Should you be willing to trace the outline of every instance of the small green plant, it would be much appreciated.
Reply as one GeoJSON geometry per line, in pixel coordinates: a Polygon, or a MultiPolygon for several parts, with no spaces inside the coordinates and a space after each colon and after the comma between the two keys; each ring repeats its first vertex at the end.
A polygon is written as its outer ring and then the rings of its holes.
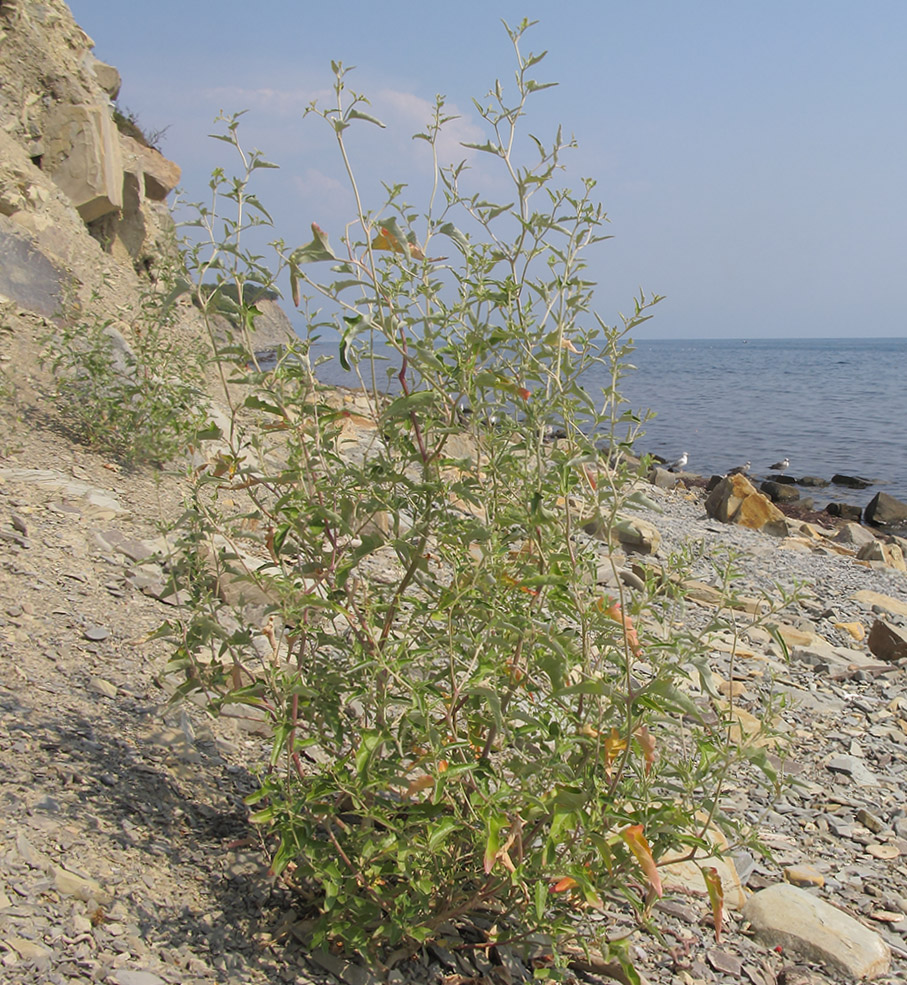
{"type": "MultiPolygon", "coordinates": [[[[714,828],[736,837],[740,826],[721,809],[722,786],[738,767],[759,769],[769,786],[777,780],[757,738],[737,741],[733,705],[690,690],[703,658],[704,636],[682,637],[662,628],[680,597],[680,578],[667,571],[631,591],[621,581],[608,539],[644,500],[629,455],[642,421],[620,402],[634,334],[658,299],[639,296],[616,327],[594,314],[586,253],[605,237],[606,218],[587,180],[576,194],[561,182],[562,158],[571,145],[559,132],[550,146],[531,138],[532,163],[519,164],[520,126],[542,56],[520,53],[526,22],[509,32],[517,60],[515,94],[497,84],[479,108],[489,139],[470,148],[500,168],[510,187],[496,202],[471,187],[467,165],[439,166],[437,139],[451,119],[441,98],[421,139],[435,152],[435,187],[421,212],[392,184],[382,210],[370,212],[361,201],[349,144],[350,128],[379,124],[335,64],[335,104],[310,110],[333,130],[359,208],[337,249],[317,223],[310,242],[294,250],[278,242],[275,271],[242,245],[248,228],[271,221],[248,184],[255,169],[273,166],[242,149],[234,116],[218,136],[241,156],[240,178],[214,172],[212,204],[199,209],[202,238],[189,253],[197,303],[210,319],[232,416],[217,454],[201,469],[181,525],[172,576],[188,601],[181,617],[160,630],[173,640],[179,695],[202,693],[213,712],[247,713],[268,721],[272,738],[252,803],[276,872],[311,905],[314,940],[372,955],[438,938],[453,924],[480,947],[532,938],[542,950],[537,976],[553,975],[571,940],[628,963],[595,911],[618,899],[644,919],[662,890],[661,859],[708,854],[714,828]],[[285,270],[310,332],[266,373],[257,366],[243,329],[255,323],[254,291],[270,287],[285,270]],[[347,396],[319,383],[314,342],[335,331],[340,362],[360,373],[362,393],[347,396]],[[218,342],[212,314],[230,305],[238,329],[229,345],[218,342]],[[593,368],[608,381],[595,395],[583,386],[593,368]]],[[[702,880],[720,914],[720,885],[707,867],[702,880]]]]}
{"type": "Polygon", "coordinates": [[[79,304],[69,304],[61,321],[43,338],[43,358],[54,374],[57,391],[57,407],[64,422],[83,442],[129,465],[167,462],[186,448],[206,422],[207,401],[203,395],[203,348],[178,342],[172,329],[176,318],[167,298],[158,291],[144,293],[139,307],[130,322],[96,314],[93,309],[101,298],[95,292],[84,310],[79,304]]]}
{"type": "Polygon", "coordinates": [[[159,129],[147,130],[141,126],[137,113],[127,108],[122,108],[116,103],[112,112],[114,122],[120,132],[125,135],[134,139],[143,146],[159,151],[170,125],[159,129]]]}

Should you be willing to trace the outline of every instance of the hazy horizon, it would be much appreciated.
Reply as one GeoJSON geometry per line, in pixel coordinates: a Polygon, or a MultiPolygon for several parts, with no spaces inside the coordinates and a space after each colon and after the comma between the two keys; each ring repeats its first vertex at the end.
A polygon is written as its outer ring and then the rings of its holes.
{"type": "MultiPolygon", "coordinates": [[[[594,250],[588,273],[598,283],[595,308],[612,323],[640,290],[666,297],[638,338],[861,337],[864,325],[874,338],[907,337],[901,285],[905,271],[907,129],[900,125],[907,82],[907,4],[884,0],[869,8],[832,0],[731,5],[721,0],[704,0],[692,6],[642,0],[634,4],[566,2],[556,12],[540,0],[463,3],[457,6],[347,3],[339,17],[326,7],[261,0],[253,10],[238,0],[190,3],[161,0],[138,27],[135,7],[93,0],[71,0],[74,17],[96,43],[96,56],[118,67],[124,80],[119,102],[149,131],[167,128],[161,150],[182,167],[186,199],[202,200],[213,167],[229,168],[225,145],[205,139],[218,112],[249,109],[241,128],[247,146],[259,147],[281,170],[259,173],[258,194],[277,220],[276,234],[294,245],[308,241],[315,220],[338,242],[351,209],[331,135],[314,120],[301,121],[305,106],[331,89],[330,59],[357,66],[349,85],[371,96],[372,110],[389,128],[352,135],[351,148],[370,205],[380,205],[378,180],[407,182],[415,190],[427,174],[423,146],[410,135],[426,125],[436,92],[445,93],[458,119],[448,150],[467,157],[457,141],[486,139],[470,98],[484,96],[497,78],[510,84],[515,60],[500,20],[540,19],[523,40],[523,52],[549,50],[535,78],[560,83],[532,99],[525,128],[547,142],[560,122],[580,145],[566,157],[571,185],[592,176],[616,237],[594,250]]],[[[473,158],[471,176],[489,181],[484,162],[473,158]]]]}

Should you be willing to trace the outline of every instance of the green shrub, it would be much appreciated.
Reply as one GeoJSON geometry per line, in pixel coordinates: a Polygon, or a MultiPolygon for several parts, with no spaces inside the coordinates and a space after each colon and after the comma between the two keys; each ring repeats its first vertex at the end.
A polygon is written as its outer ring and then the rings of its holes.
{"type": "MultiPolygon", "coordinates": [[[[644,500],[629,455],[641,420],[622,405],[619,388],[636,332],[657,299],[640,295],[617,327],[594,315],[585,252],[603,238],[606,218],[587,180],[576,194],[559,180],[568,142],[534,143],[535,163],[519,164],[514,149],[540,57],[519,54],[525,23],[510,33],[517,56],[517,93],[510,95],[498,84],[480,108],[489,140],[476,148],[510,180],[509,194],[495,203],[470,188],[466,165],[437,168],[435,190],[424,213],[405,203],[403,186],[392,186],[381,212],[359,210],[338,250],[314,223],[312,241],[296,250],[279,243],[274,276],[241,242],[249,225],[269,218],[248,187],[253,170],[268,163],[242,151],[235,117],[220,136],[242,154],[243,174],[230,182],[218,171],[211,185],[235,210],[220,225],[217,194],[197,223],[210,234],[191,251],[200,306],[211,308],[210,278],[220,276],[243,324],[254,322],[255,308],[244,300],[250,285],[269,288],[285,266],[297,305],[305,305],[310,334],[266,372],[256,370],[241,334],[221,352],[235,413],[220,449],[200,474],[182,524],[173,578],[188,600],[182,617],[162,629],[176,643],[171,668],[183,677],[179,695],[202,694],[212,709],[265,720],[272,738],[253,804],[274,868],[309,903],[313,939],[370,955],[443,936],[449,925],[468,925],[485,942],[533,939],[557,961],[571,939],[627,961],[595,912],[618,897],[644,918],[661,889],[658,862],[668,851],[706,855],[709,829],[739,830],[719,804],[723,785],[739,764],[751,764],[776,781],[758,741],[733,741],[733,707],[690,696],[689,679],[703,659],[703,636],[674,636],[666,629],[678,592],[674,571],[650,577],[642,589],[627,590],[598,531],[612,531],[644,500]],[[326,331],[337,331],[340,361],[367,381],[361,395],[345,395],[320,384],[311,344],[326,331]],[[597,365],[611,381],[598,395],[583,389],[584,374],[597,365]]],[[[347,130],[377,123],[336,64],[336,106],[314,112],[331,126],[358,201],[347,130]]],[[[448,117],[439,97],[433,122],[419,137],[435,150],[448,117]]]]}
{"type": "Polygon", "coordinates": [[[159,291],[148,291],[130,321],[101,316],[93,310],[101,297],[93,295],[85,309],[73,303],[43,340],[43,360],[49,364],[56,380],[56,405],[62,420],[82,441],[128,465],[167,462],[187,447],[207,421],[207,401],[203,395],[203,348],[179,342],[174,333],[175,314],[167,298],[159,291]]]}

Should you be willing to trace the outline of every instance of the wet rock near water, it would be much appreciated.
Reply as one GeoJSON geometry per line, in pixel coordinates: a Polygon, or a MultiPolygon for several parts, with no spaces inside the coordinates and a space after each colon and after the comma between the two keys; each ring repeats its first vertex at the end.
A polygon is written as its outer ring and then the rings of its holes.
{"type": "Polygon", "coordinates": [[[907,504],[883,492],[879,492],[866,507],[865,516],[867,522],[877,526],[900,526],[907,525],[907,504]]]}
{"type": "Polygon", "coordinates": [[[776,481],[766,480],[761,483],[759,488],[761,492],[768,496],[773,503],[788,503],[795,502],[801,498],[798,490],[794,488],[793,484],[776,481]]]}

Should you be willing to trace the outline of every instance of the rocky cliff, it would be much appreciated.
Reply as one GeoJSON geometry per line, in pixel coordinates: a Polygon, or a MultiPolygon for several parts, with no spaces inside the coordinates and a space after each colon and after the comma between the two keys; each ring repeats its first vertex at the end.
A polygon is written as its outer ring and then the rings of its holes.
{"type": "MultiPolygon", "coordinates": [[[[148,143],[136,126],[118,111],[115,100],[120,87],[120,72],[93,56],[93,42],[61,0],[1,0],[0,11],[0,304],[9,345],[5,360],[30,366],[34,352],[21,349],[27,340],[16,328],[17,323],[34,326],[35,319],[75,319],[89,304],[94,316],[129,322],[141,296],[179,263],[174,225],[167,199],[180,179],[180,168],[148,143]]],[[[291,329],[288,319],[272,301],[264,301],[258,343],[262,347],[281,341],[291,329]]],[[[202,322],[188,305],[183,308],[176,330],[196,338],[202,334],[202,322]]]]}

